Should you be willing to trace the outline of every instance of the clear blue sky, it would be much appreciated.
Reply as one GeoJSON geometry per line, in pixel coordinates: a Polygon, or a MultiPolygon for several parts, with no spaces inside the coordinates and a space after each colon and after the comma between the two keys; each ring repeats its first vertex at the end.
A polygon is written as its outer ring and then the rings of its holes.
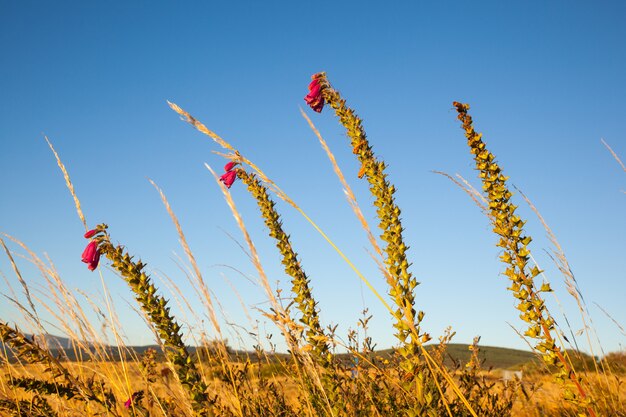
{"type": "MultiPolygon", "coordinates": [[[[592,303],[597,302],[625,326],[626,250],[626,175],[599,140],[603,138],[626,159],[626,129],[624,121],[626,58],[626,5],[623,1],[435,2],[393,2],[393,6],[367,5],[362,2],[70,2],[0,1],[0,87],[2,106],[0,113],[0,231],[19,237],[39,254],[48,253],[68,286],[99,297],[100,279],[79,261],[85,242],[70,196],[42,134],[50,137],[68,168],[90,224],[109,223],[112,239],[176,281],[191,300],[195,299],[172,255],[182,254],[173,225],[147,177],[160,184],[180,219],[204,275],[232,323],[250,327],[237,298],[223,276],[232,282],[248,307],[267,308],[263,292],[227,266],[253,276],[255,271],[237,243],[242,237],[204,161],[220,170],[224,162],[211,152],[218,146],[183,122],[167,106],[166,99],[178,103],[260,165],[321,226],[384,294],[386,287],[366,251],[368,245],[321,148],[299,113],[311,73],[323,70],[361,116],[376,153],[387,161],[403,214],[413,271],[422,283],[416,290],[417,307],[425,311],[424,328],[436,337],[450,324],[457,331],[456,342],[469,342],[474,335],[482,335],[484,344],[522,348],[526,346],[506,323],[521,327],[487,219],[461,190],[431,170],[458,173],[480,185],[451,101],[470,102],[476,126],[512,181],[532,199],[559,238],[576,275],[605,349],[620,350],[626,338],[592,303]]],[[[369,333],[382,348],[395,342],[387,313],[340,258],[296,212],[280,203],[286,227],[312,281],[325,324],[339,324],[340,336],[354,326],[365,304],[374,315],[369,333]]],[[[368,218],[376,225],[369,193],[356,176],[358,169],[343,131],[327,108],[319,115],[309,111],[346,173],[368,218]]],[[[516,195],[538,263],[545,269],[575,331],[581,327],[577,311],[547,253],[551,248],[537,219],[516,195]]],[[[231,189],[272,281],[288,282],[254,204],[240,183],[231,189]]],[[[141,319],[128,307],[135,304],[123,282],[109,272],[105,274],[130,343],[149,344],[152,336],[141,319]]],[[[18,257],[26,279],[34,289],[44,290],[42,277],[18,257]]],[[[0,255],[0,271],[20,291],[5,254],[0,255]]],[[[0,318],[20,321],[11,303],[0,302],[0,318]]],[[[552,297],[549,303],[559,323],[561,314],[552,297]]]]}

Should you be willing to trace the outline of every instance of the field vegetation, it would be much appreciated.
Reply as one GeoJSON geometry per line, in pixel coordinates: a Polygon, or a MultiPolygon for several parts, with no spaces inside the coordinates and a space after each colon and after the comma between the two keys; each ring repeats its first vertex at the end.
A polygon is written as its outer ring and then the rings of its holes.
{"type": "MultiPolygon", "coordinates": [[[[126,283],[158,344],[149,348],[127,347],[119,336],[120,320],[109,305],[83,305],[76,292],[68,288],[50,260],[42,259],[18,239],[6,235],[0,240],[28,302],[19,304],[16,296],[10,297],[36,335],[49,334],[37,311],[45,310],[63,324],[66,340],[31,335],[10,323],[0,320],[0,335],[3,365],[0,377],[0,414],[15,416],[453,416],[626,416],[626,353],[583,353],[569,328],[560,328],[544,301],[553,290],[532,258],[530,237],[514,203],[534,205],[510,186],[505,171],[474,126],[468,103],[453,103],[482,187],[476,190],[466,180],[443,173],[470,196],[490,222],[509,290],[525,328],[522,335],[533,352],[481,347],[478,336],[471,345],[452,344],[453,329],[435,338],[422,330],[425,314],[415,302],[415,291],[419,283],[411,272],[400,209],[384,161],[374,153],[361,120],[323,73],[313,75],[305,101],[315,112],[334,111],[361,169],[354,176],[367,183],[377,215],[377,230],[372,230],[330,149],[306,113],[302,112],[319,140],[370,243],[389,293],[380,295],[359,270],[289,196],[253,162],[179,106],[168,103],[181,118],[219,145],[226,163],[223,173],[211,171],[244,237],[244,241],[269,305],[263,315],[277,327],[289,351],[280,353],[263,349],[260,343],[251,351],[234,351],[217,317],[218,307],[165,195],[153,182],[175,226],[190,267],[189,276],[205,306],[209,327],[191,347],[184,330],[190,326],[172,313],[172,302],[187,303],[173,280],[168,291],[158,288],[146,263],[133,256],[133,248],[119,244],[108,224],[88,225],[66,167],[49,142],[86,231],[83,261],[92,272],[107,264],[126,283]],[[391,315],[396,344],[392,349],[378,350],[367,332],[371,316],[364,310],[358,329],[341,338],[321,319],[313,283],[305,271],[276,205],[277,198],[300,213],[345,260],[391,315]],[[253,198],[291,284],[291,294],[279,294],[270,283],[229,189],[244,186],[253,198]],[[51,303],[33,297],[16,261],[16,252],[8,247],[15,246],[45,277],[51,303]],[[113,347],[102,342],[100,329],[86,318],[89,307],[105,318],[117,341],[113,347]],[[523,370],[522,379],[505,377],[505,370],[523,370]]],[[[561,247],[540,214],[536,212],[554,245],[554,259],[578,305],[584,323],[591,323],[586,305],[561,247]]],[[[585,341],[597,339],[590,324],[580,336],[585,341]]]]}

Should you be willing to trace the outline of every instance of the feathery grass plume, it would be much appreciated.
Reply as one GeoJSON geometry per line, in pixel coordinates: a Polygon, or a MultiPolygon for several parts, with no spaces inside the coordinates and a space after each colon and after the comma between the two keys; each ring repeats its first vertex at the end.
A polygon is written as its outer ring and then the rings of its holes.
{"type": "Polygon", "coordinates": [[[547,283],[537,290],[533,279],[542,272],[538,268],[529,266],[530,252],[528,246],[532,239],[524,234],[523,226],[525,222],[515,214],[516,207],[510,201],[512,194],[506,185],[506,178],[495,160],[495,156],[486,148],[486,144],[482,141],[482,135],[474,130],[472,119],[468,113],[469,105],[454,101],[453,105],[456,109],[472,153],[488,199],[488,205],[494,226],[493,230],[500,238],[497,246],[504,250],[500,258],[507,266],[504,273],[512,283],[510,289],[519,301],[516,308],[521,311],[520,318],[529,325],[524,335],[538,340],[534,348],[541,352],[545,363],[556,367],[556,378],[564,386],[563,397],[572,402],[582,410],[586,410],[589,416],[596,417],[590,399],[582,385],[582,381],[568,361],[565,353],[556,343],[552,333],[555,329],[555,321],[550,315],[540,295],[541,292],[550,292],[551,288],[547,283]]]}
{"type": "Polygon", "coordinates": [[[464,191],[481,210],[485,214],[490,217],[490,213],[487,206],[486,207],[487,202],[485,198],[459,175],[460,174],[456,174],[457,177],[461,179],[461,181],[453,177],[449,174],[444,172],[434,170],[433,173],[441,175],[447,178],[464,191]]]}
{"type": "MultiPolygon", "coordinates": [[[[346,180],[332,152],[318,130],[303,109],[300,109],[301,114],[309,125],[311,129],[318,139],[322,147],[326,153],[333,167],[334,172],[344,188],[344,192],[349,203],[354,213],[358,219],[366,233],[369,241],[375,252],[379,255],[381,260],[383,255],[381,250],[372,232],[370,227],[357,202],[356,197],[350,186],[346,180]]],[[[386,274],[387,272],[381,264],[382,273],[386,274]]],[[[375,262],[380,263],[380,261],[375,257],[375,262]]]]}
{"type": "Polygon", "coordinates": [[[115,246],[110,242],[106,224],[100,224],[95,229],[97,234],[91,238],[96,242],[101,253],[111,261],[114,268],[118,270],[133,292],[144,313],[148,316],[163,344],[166,356],[176,369],[178,379],[189,395],[195,414],[202,417],[215,415],[210,406],[216,403],[216,399],[210,399],[207,391],[207,387],[196,367],[183,341],[181,327],[170,313],[170,309],[167,305],[168,301],[163,297],[156,294],[157,289],[148,275],[142,271],[146,265],[140,261],[134,261],[121,245],[115,246]]]}
{"type": "Polygon", "coordinates": [[[608,145],[604,139],[600,139],[603,144],[609,151],[614,158],[618,163],[624,172],[626,172],[626,166],[621,160],[615,151],[608,145]]]}
{"type": "MultiPolygon", "coordinates": [[[[606,352],[602,349],[602,345],[590,312],[578,284],[577,280],[561,245],[553,232],[537,208],[522,191],[514,187],[538,218],[545,230],[549,239],[553,246],[551,258],[563,276],[567,291],[577,303],[582,323],[582,330],[586,337],[588,350],[592,357],[601,357],[600,361],[589,361],[584,359],[585,354],[581,352],[578,346],[577,337],[570,325],[567,316],[563,313],[564,319],[569,330],[571,340],[565,340],[574,349],[568,349],[568,359],[571,365],[574,360],[583,366],[582,370],[587,373],[591,370],[589,365],[593,365],[593,370],[604,378],[586,380],[590,395],[595,401],[596,410],[600,412],[602,403],[607,408],[608,403],[614,410],[619,408],[615,404],[619,403],[619,396],[614,394],[619,392],[619,383],[606,359],[606,352]],[[600,390],[594,386],[599,384],[606,386],[605,395],[599,396],[593,395],[600,390]],[[597,342],[601,355],[596,354],[592,338],[597,342]]],[[[555,300],[561,308],[560,302],[553,292],[555,300]]],[[[559,339],[563,345],[563,340],[559,339]]]]}
{"type": "Polygon", "coordinates": [[[38,313],[32,300],[31,294],[28,286],[23,278],[21,273],[16,264],[10,250],[8,248],[2,238],[0,238],[0,244],[3,248],[9,260],[13,270],[17,278],[23,289],[31,310],[31,312],[38,326],[41,328],[42,326],[38,313]]]}
{"type": "Polygon", "coordinates": [[[196,290],[200,289],[199,294],[208,312],[210,321],[218,337],[216,355],[210,355],[213,363],[219,366],[225,379],[229,381],[235,395],[232,397],[237,414],[241,415],[244,406],[242,403],[242,385],[237,373],[230,362],[224,337],[216,314],[212,296],[191,249],[188,243],[179,221],[163,191],[158,186],[155,182],[149,179],[149,181],[157,191],[175,227],[179,237],[179,241],[193,269],[193,274],[190,274],[195,278],[195,282],[190,279],[190,281],[196,290]]]}
{"type": "MultiPolygon", "coordinates": [[[[617,154],[604,140],[605,139],[600,139],[603,144],[609,151],[614,158],[618,163],[624,172],[626,172],[626,166],[622,161],[617,154]]],[[[622,193],[626,194],[626,191],[622,190],[622,193]]]]}
{"type": "Polygon", "coordinates": [[[83,214],[80,202],[75,192],[73,184],[70,178],[67,170],[65,166],[61,160],[59,156],[48,137],[43,136],[54,155],[58,165],[62,172],[67,186],[73,198],[78,216],[86,230],[88,229],[84,214],[83,214]]]}

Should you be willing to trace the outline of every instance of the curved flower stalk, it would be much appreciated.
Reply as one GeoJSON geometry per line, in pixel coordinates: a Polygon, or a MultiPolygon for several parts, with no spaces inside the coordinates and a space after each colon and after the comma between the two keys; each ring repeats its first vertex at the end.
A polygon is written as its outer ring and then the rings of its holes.
{"type": "MultiPolygon", "coordinates": [[[[404,242],[402,233],[403,229],[400,216],[401,212],[394,199],[395,188],[387,179],[385,163],[377,159],[367,139],[361,120],[340,95],[329,83],[324,72],[312,75],[313,81],[310,86],[312,92],[317,91],[317,85],[323,101],[334,109],[350,140],[353,152],[361,164],[358,177],[368,180],[370,192],[374,196],[379,220],[380,237],[384,243],[386,278],[390,287],[389,292],[396,306],[392,313],[397,321],[393,324],[397,331],[395,335],[402,345],[397,349],[404,359],[401,365],[402,378],[415,394],[416,403],[412,413],[419,415],[433,412],[439,403],[443,403],[446,409],[450,414],[442,385],[438,381],[439,376],[433,366],[438,369],[445,379],[450,379],[448,375],[434,363],[422,345],[430,340],[430,335],[421,332],[420,325],[425,313],[415,310],[414,289],[419,283],[408,270],[410,265],[406,253],[408,247],[404,242]],[[424,355],[425,362],[420,358],[424,355]]],[[[462,402],[466,403],[453,381],[451,387],[460,397],[462,402]]],[[[310,104],[315,112],[319,110],[310,104]]]]}
{"type": "Polygon", "coordinates": [[[546,307],[540,293],[552,291],[549,284],[543,284],[540,288],[536,287],[534,280],[541,272],[536,266],[531,268],[529,264],[530,254],[528,246],[532,239],[524,233],[523,227],[525,223],[515,212],[517,207],[510,202],[512,195],[506,184],[508,177],[502,174],[502,170],[495,161],[495,156],[486,148],[486,144],[482,141],[482,135],[474,130],[472,118],[468,113],[469,105],[454,101],[453,105],[456,109],[472,154],[488,200],[488,207],[494,226],[493,230],[500,238],[496,245],[504,250],[500,258],[507,266],[504,273],[512,283],[510,289],[518,302],[517,309],[521,311],[520,318],[529,325],[524,335],[537,340],[535,347],[541,354],[546,364],[556,367],[556,379],[564,385],[564,398],[587,410],[589,416],[596,416],[588,397],[581,384],[582,381],[566,358],[566,354],[556,343],[552,333],[555,329],[555,322],[546,307]]]}
{"type": "Polygon", "coordinates": [[[393,312],[397,321],[394,325],[398,331],[396,336],[402,344],[401,353],[406,357],[418,354],[420,350],[419,346],[430,339],[429,335],[420,333],[419,326],[425,313],[415,311],[415,300],[413,292],[415,288],[419,283],[408,270],[409,264],[406,254],[408,247],[404,242],[402,233],[403,229],[400,217],[401,212],[394,200],[395,187],[388,182],[385,170],[386,166],[384,162],[377,160],[367,139],[361,120],[352,109],[348,107],[338,92],[331,87],[324,73],[314,74],[313,78],[321,87],[321,94],[329,106],[333,108],[341,123],[345,127],[353,149],[361,165],[359,177],[365,177],[369,184],[370,191],[375,199],[374,204],[377,208],[377,214],[380,220],[379,226],[382,231],[381,238],[386,244],[384,250],[386,254],[385,264],[388,271],[387,279],[391,288],[389,292],[398,308],[393,312]]]}
{"type": "MultiPolygon", "coordinates": [[[[326,386],[320,377],[319,371],[315,366],[312,355],[306,354],[305,349],[299,345],[305,327],[297,324],[289,314],[289,307],[285,308],[279,300],[271,286],[262,266],[255,246],[252,241],[233,199],[226,186],[206,162],[205,165],[219,183],[227,203],[242,233],[250,251],[250,257],[259,275],[259,283],[264,290],[271,305],[269,312],[262,312],[268,318],[279,328],[285,339],[296,371],[307,393],[304,401],[307,407],[313,410],[319,415],[333,414],[332,410],[334,405],[330,403],[330,399],[325,390],[326,386]]],[[[240,159],[236,159],[235,163],[241,163],[240,159]]]]}
{"type": "Polygon", "coordinates": [[[344,411],[339,391],[339,376],[335,371],[332,354],[329,347],[330,339],[325,333],[320,323],[319,312],[310,284],[310,280],[302,268],[297,254],[293,249],[288,235],[284,232],[279,214],[275,208],[275,203],[269,196],[267,189],[254,173],[249,173],[242,169],[237,169],[237,177],[247,186],[248,190],[256,200],[265,223],[269,230],[270,236],[276,240],[276,246],[281,254],[285,272],[291,277],[292,291],[297,308],[302,314],[300,321],[306,326],[305,335],[306,345],[302,350],[310,350],[315,362],[321,365],[325,370],[321,380],[329,400],[330,405],[334,411],[340,414],[344,411]]]}
{"type": "Polygon", "coordinates": [[[111,243],[107,231],[107,225],[101,224],[85,235],[96,242],[98,251],[111,261],[113,266],[121,275],[128,284],[143,311],[147,315],[163,343],[166,356],[176,369],[178,378],[190,397],[195,414],[202,417],[215,415],[209,407],[216,401],[210,399],[207,393],[207,386],[203,380],[182,339],[181,327],[170,313],[170,309],[167,305],[168,301],[164,297],[155,294],[157,290],[149,276],[141,270],[146,266],[140,261],[135,262],[123,247],[119,245],[115,246],[111,243]]]}
{"type": "Polygon", "coordinates": [[[281,254],[285,271],[292,279],[292,289],[298,309],[302,314],[300,321],[306,325],[306,339],[311,348],[314,355],[325,367],[331,364],[332,358],[329,347],[328,340],[320,323],[318,308],[310,287],[310,280],[302,268],[296,252],[293,249],[289,237],[283,230],[279,214],[275,209],[275,202],[269,197],[267,189],[253,173],[249,173],[242,169],[237,169],[237,176],[247,187],[249,191],[256,200],[265,223],[269,230],[270,236],[276,240],[276,245],[281,254]]]}

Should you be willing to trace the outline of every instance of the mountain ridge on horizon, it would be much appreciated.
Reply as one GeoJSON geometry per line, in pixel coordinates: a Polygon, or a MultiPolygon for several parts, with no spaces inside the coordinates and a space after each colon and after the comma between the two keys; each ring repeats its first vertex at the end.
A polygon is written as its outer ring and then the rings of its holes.
{"type": "MultiPolygon", "coordinates": [[[[536,360],[536,355],[530,351],[525,350],[494,346],[479,345],[481,358],[485,368],[504,368],[519,367],[526,363],[536,360]]],[[[38,344],[47,345],[54,354],[67,360],[76,360],[78,355],[73,348],[71,338],[49,334],[41,335],[25,334],[31,340],[35,340],[38,344]]],[[[459,343],[449,343],[446,353],[447,362],[459,361],[464,364],[469,358],[471,354],[468,348],[469,344],[459,343]]],[[[151,344],[149,345],[127,345],[126,348],[139,355],[151,348],[161,352],[159,344],[151,344]]],[[[119,353],[116,345],[100,344],[111,356],[112,360],[119,360],[119,353]]],[[[390,357],[393,353],[394,348],[376,349],[376,354],[382,357],[390,357]]],[[[251,351],[231,349],[231,353],[234,359],[250,354],[251,351]]],[[[276,352],[269,355],[278,358],[289,354],[282,352],[276,352]]],[[[92,342],[88,342],[84,345],[93,350],[99,344],[92,342]]],[[[347,358],[351,355],[346,352],[337,353],[338,358],[347,358]]],[[[199,346],[188,345],[191,352],[196,352],[199,346]]],[[[434,343],[425,346],[432,348],[438,344],[434,343]]],[[[0,342],[0,346],[4,343],[0,342]]]]}

